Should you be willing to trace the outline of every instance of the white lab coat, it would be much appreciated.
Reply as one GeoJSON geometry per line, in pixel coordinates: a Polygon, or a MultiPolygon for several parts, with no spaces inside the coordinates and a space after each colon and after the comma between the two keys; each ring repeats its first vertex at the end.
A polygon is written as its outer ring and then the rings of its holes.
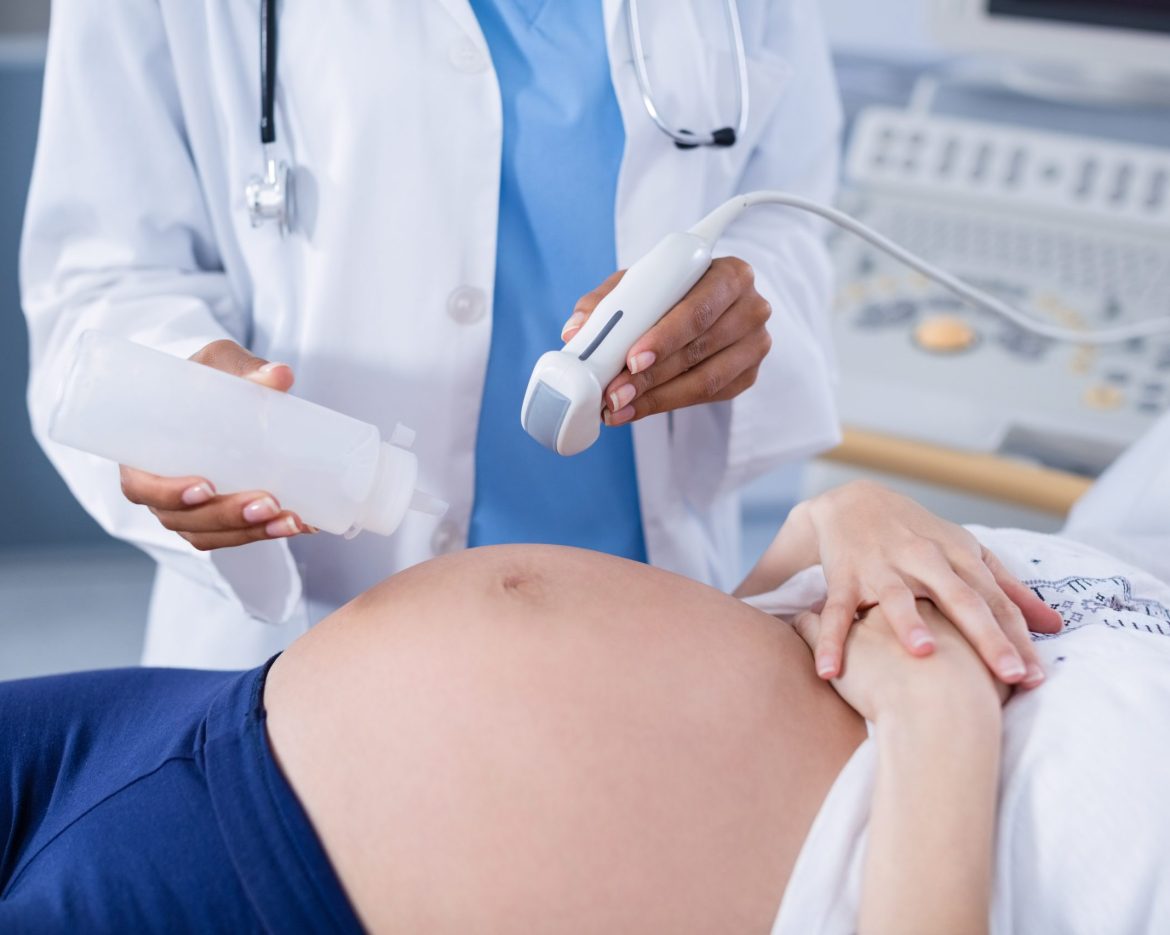
{"type": "MultiPolygon", "coordinates": [[[[22,249],[22,291],[31,334],[30,408],[35,433],[77,497],[108,531],[147,550],[159,563],[144,656],[148,664],[248,667],[284,646],[324,613],[397,570],[464,545],[472,503],[475,442],[490,337],[502,128],[499,89],[485,43],[468,0],[320,4],[289,0],[281,4],[276,152],[295,166],[300,229],[284,240],[273,226],[251,229],[243,200],[245,183],[262,168],[258,131],[257,0],[121,0],[116,4],[55,0],[41,129],[22,249]],[[422,487],[451,503],[443,522],[413,514],[392,538],[315,536],[201,554],[121,496],[116,465],[53,444],[45,437],[51,411],[77,336],[98,327],[184,357],[225,336],[295,368],[296,393],[390,431],[398,421],[417,430],[422,487]]],[[[648,557],[657,565],[723,586],[731,585],[738,556],[738,485],[776,465],[824,449],[837,439],[826,316],[831,278],[818,227],[808,217],[760,208],[728,232],[719,249],[753,264],[759,290],[772,302],[774,347],[753,388],[734,401],[646,419],[633,428],[648,557]]],[[[687,227],[711,207],[739,191],[772,186],[830,199],[837,172],[839,109],[815,0],[739,0],[750,68],[750,127],[734,148],[679,151],[649,122],[636,85],[621,0],[604,0],[612,74],[628,139],[618,185],[615,237],[620,265],[630,264],[667,232],[687,227]]],[[[647,53],[662,107],[677,126],[715,127],[731,122],[733,66],[721,3],[643,2],[647,53]]]]}

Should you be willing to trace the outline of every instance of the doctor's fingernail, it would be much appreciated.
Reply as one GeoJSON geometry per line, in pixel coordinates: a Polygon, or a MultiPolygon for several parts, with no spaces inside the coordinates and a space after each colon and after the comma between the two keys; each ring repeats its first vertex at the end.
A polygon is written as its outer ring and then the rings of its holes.
{"type": "Polygon", "coordinates": [[[605,421],[610,426],[620,426],[632,420],[635,413],[634,407],[627,406],[619,410],[611,412],[607,410],[608,414],[605,421]]]}
{"type": "Polygon", "coordinates": [[[265,530],[266,534],[272,538],[278,538],[291,536],[299,533],[299,525],[295,517],[289,515],[273,521],[266,525],[265,530]]]}
{"type": "Polygon", "coordinates": [[[182,503],[188,506],[195,506],[205,503],[214,497],[215,493],[213,488],[208,482],[201,482],[186,489],[181,495],[182,503]]]}
{"type": "Polygon", "coordinates": [[[996,669],[1001,679],[1008,680],[1015,680],[1021,678],[1025,673],[1025,667],[1023,663],[1016,654],[1011,652],[1002,654],[997,663],[996,669]]]}
{"type": "Polygon", "coordinates": [[[834,657],[830,655],[822,655],[817,658],[816,665],[816,669],[817,673],[821,678],[826,679],[833,677],[836,673],[836,661],[834,657]]]}
{"type": "Polygon", "coordinates": [[[929,631],[920,627],[914,630],[910,637],[910,645],[913,651],[920,651],[929,648],[933,648],[934,644],[933,638],[929,631]]]}
{"type": "Polygon", "coordinates": [[[623,385],[609,395],[610,409],[614,412],[618,412],[627,406],[633,399],[636,394],[633,384],[628,383],[623,385]]]}
{"type": "Polygon", "coordinates": [[[585,321],[587,316],[582,312],[574,312],[566,322],[561,330],[561,337],[563,341],[570,331],[580,327],[585,321]]]}
{"type": "Polygon", "coordinates": [[[656,362],[656,353],[647,351],[632,356],[627,363],[628,368],[631,374],[636,374],[650,368],[656,362]]]}
{"type": "Polygon", "coordinates": [[[243,509],[243,518],[250,523],[258,523],[272,519],[280,514],[280,508],[272,497],[264,497],[247,504],[243,509]]]}
{"type": "Polygon", "coordinates": [[[266,363],[259,368],[257,372],[262,374],[266,374],[270,373],[276,369],[282,367],[288,367],[288,365],[281,362],[276,362],[275,361],[266,363]]]}

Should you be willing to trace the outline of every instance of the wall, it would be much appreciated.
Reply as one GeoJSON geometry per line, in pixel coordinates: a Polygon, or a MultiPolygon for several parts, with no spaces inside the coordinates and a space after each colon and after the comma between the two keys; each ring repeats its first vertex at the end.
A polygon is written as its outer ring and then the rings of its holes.
{"type": "Polygon", "coordinates": [[[48,0],[7,0],[0,8],[0,34],[15,34],[42,33],[47,29],[50,5],[48,0]]]}
{"type": "MultiPolygon", "coordinates": [[[[20,308],[17,263],[21,224],[34,152],[43,71],[35,56],[19,55],[0,60],[0,213],[0,490],[5,493],[0,529],[0,550],[59,544],[80,544],[103,541],[108,538],[78,505],[31,436],[25,404],[25,384],[27,377],[27,333],[20,308]]],[[[6,24],[13,22],[12,8],[1,4],[6,24]]],[[[19,22],[35,22],[31,15],[19,22]]]]}
{"type": "Polygon", "coordinates": [[[844,52],[914,58],[932,57],[938,54],[937,45],[930,36],[927,22],[930,0],[819,0],[828,29],[830,40],[836,50],[844,52]]]}

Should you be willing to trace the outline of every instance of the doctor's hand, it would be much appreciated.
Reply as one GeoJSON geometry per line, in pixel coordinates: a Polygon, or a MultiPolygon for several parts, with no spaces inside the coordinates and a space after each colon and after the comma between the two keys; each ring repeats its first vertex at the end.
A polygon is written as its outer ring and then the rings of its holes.
{"type": "MultiPolygon", "coordinates": [[[[124,495],[133,503],[147,506],[164,527],[177,533],[200,551],[236,546],[259,540],[288,537],[308,530],[295,514],[282,510],[274,497],[263,491],[240,492],[219,494],[207,479],[194,476],[177,478],[157,476],[121,465],[121,484],[124,495]]],[[[265,362],[229,339],[211,343],[192,355],[191,360],[281,391],[287,391],[293,384],[293,373],[287,365],[265,362]]]]}
{"type": "MultiPolygon", "coordinates": [[[[658,413],[703,403],[730,400],[754,385],[760,365],[772,345],[766,324],[772,312],[769,303],[755,290],[752,266],[737,258],[718,258],[685,297],[632,346],[627,356],[627,368],[606,387],[603,417],[607,425],[617,426],[658,413]]],[[[566,342],[582,327],[601,300],[615,287],[624,274],[621,270],[579,300],[561,335],[566,342]]]]}
{"type": "Polygon", "coordinates": [[[840,673],[843,648],[857,615],[877,605],[904,648],[913,656],[930,656],[938,645],[916,602],[930,600],[957,628],[1000,682],[1030,688],[1043,681],[1044,674],[1028,632],[1057,633],[1062,625],[1060,616],[1005,568],[968,530],[935,516],[910,499],[871,482],[857,481],[824,493],[794,508],[786,545],[783,528],[773,547],[786,547],[798,538],[823,566],[829,595],[821,612],[814,655],[817,672],[823,678],[834,678],[840,673]]]}

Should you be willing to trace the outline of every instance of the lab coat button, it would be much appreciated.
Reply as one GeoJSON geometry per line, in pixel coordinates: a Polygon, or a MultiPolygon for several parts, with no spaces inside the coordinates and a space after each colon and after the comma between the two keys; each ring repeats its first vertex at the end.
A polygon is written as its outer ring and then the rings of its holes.
{"type": "Polygon", "coordinates": [[[431,542],[432,550],[435,555],[441,555],[456,551],[462,546],[463,537],[457,524],[451,520],[444,520],[438,524],[433,534],[431,542]]]}
{"type": "Polygon", "coordinates": [[[461,286],[450,292],[447,303],[447,311],[450,317],[457,323],[467,325],[477,322],[484,317],[487,307],[487,300],[484,291],[478,288],[470,286],[461,286]]]}
{"type": "Polygon", "coordinates": [[[474,74],[484,71],[488,66],[488,60],[482,51],[469,39],[464,38],[458,41],[449,48],[449,60],[453,67],[459,71],[469,74],[474,74]]]}

